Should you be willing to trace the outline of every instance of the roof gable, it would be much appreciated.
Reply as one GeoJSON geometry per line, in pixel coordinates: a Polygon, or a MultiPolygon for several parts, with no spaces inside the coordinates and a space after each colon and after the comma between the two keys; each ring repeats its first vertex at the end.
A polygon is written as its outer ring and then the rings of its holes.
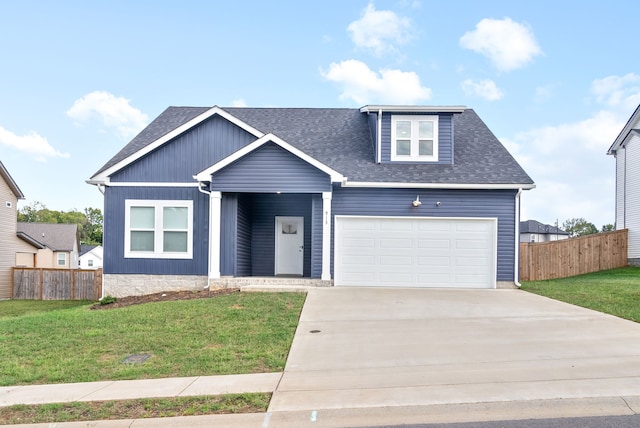
{"type": "Polygon", "coordinates": [[[17,222],[17,228],[18,234],[23,234],[28,236],[32,240],[37,243],[48,247],[54,251],[73,251],[78,245],[77,224],[53,224],[41,223],[17,222]]]}
{"type": "Polygon", "coordinates": [[[210,181],[212,175],[252,152],[268,143],[273,143],[302,160],[330,176],[332,182],[341,182],[345,179],[341,174],[325,165],[302,151],[289,144],[280,138],[272,134],[268,134],[239,150],[231,155],[194,176],[194,178],[200,182],[205,182],[210,181]]]}
{"type": "Polygon", "coordinates": [[[264,135],[261,131],[231,115],[218,107],[215,106],[207,109],[199,108],[188,108],[170,107],[148,126],[93,176],[88,182],[93,183],[101,183],[107,180],[109,176],[122,169],[159,147],[167,143],[181,134],[191,129],[214,115],[219,115],[258,138],[264,135]]]}
{"type": "Polygon", "coordinates": [[[613,143],[610,147],[607,153],[609,155],[615,155],[617,150],[624,144],[627,138],[633,130],[640,128],[640,105],[638,105],[634,112],[619,134],[616,138],[613,143]]]}
{"type": "Polygon", "coordinates": [[[16,197],[18,199],[25,199],[24,195],[5,167],[0,160],[0,177],[2,177],[8,186],[11,191],[16,197]]]}

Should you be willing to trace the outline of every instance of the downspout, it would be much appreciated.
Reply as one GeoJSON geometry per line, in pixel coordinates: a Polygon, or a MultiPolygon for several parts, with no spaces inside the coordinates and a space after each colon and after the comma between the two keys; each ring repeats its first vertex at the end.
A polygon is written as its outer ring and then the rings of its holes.
{"type": "Polygon", "coordinates": [[[520,196],[523,190],[519,188],[515,198],[515,235],[514,239],[515,243],[514,271],[514,283],[516,287],[520,288],[521,284],[519,281],[519,264],[520,242],[519,232],[520,214],[520,196]]]}
{"type": "MultiPolygon", "coordinates": [[[[100,289],[101,287],[99,301],[102,301],[105,296],[104,295],[104,282],[102,279],[101,282],[100,289]]],[[[103,184],[96,184],[96,186],[100,193],[104,196],[105,194],[105,187],[107,187],[103,184]]],[[[103,226],[103,239],[104,241],[104,236],[106,236],[104,232],[104,223],[103,226]]]]}
{"type": "MultiPolygon", "coordinates": [[[[211,263],[210,256],[207,256],[207,264],[208,262],[207,271],[207,284],[205,288],[206,289],[210,289],[210,283],[211,279],[209,274],[211,266],[210,267],[211,263]]],[[[211,192],[207,190],[203,189],[202,183],[203,184],[207,182],[200,182],[199,180],[198,185],[198,190],[199,192],[208,196],[210,202],[210,198],[211,192]]],[[[211,222],[209,219],[209,223],[211,222]]],[[[208,215],[211,216],[211,214],[208,215]]],[[[211,227],[210,224],[209,227],[211,227]]]]}
{"type": "Polygon", "coordinates": [[[381,162],[381,142],[382,120],[382,109],[378,109],[377,122],[377,134],[376,138],[377,158],[377,163],[380,164],[381,162]]]}

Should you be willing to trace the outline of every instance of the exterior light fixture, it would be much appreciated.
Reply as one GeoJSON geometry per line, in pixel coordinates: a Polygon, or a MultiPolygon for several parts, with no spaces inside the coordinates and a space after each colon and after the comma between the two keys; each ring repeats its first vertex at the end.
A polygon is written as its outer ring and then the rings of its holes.
{"type": "Polygon", "coordinates": [[[418,207],[422,204],[420,200],[419,199],[419,194],[414,201],[412,201],[413,208],[414,207],[418,207]]]}
{"type": "Polygon", "coordinates": [[[437,200],[436,205],[438,208],[441,204],[441,202],[439,201],[438,202],[437,200]]]}

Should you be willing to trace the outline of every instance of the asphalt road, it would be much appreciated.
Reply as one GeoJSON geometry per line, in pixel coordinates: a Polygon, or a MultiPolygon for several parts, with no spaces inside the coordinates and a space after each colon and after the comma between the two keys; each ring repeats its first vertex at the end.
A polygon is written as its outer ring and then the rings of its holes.
{"type": "Polygon", "coordinates": [[[401,425],[389,425],[382,427],[378,426],[374,428],[636,428],[640,427],[640,415],[592,417],[572,418],[540,419],[502,421],[461,423],[445,424],[423,424],[401,425]]]}

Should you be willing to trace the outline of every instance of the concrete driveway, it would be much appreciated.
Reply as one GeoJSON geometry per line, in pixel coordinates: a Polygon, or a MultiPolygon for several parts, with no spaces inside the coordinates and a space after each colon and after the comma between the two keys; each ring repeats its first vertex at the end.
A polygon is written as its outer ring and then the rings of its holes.
{"type": "Polygon", "coordinates": [[[601,397],[640,397],[640,324],[635,323],[516,290],[460,290],[349,288],[317,288],[309,292],[282,379],[271,401],[269,412],[327,409],[409,406],[601,397]]]}

